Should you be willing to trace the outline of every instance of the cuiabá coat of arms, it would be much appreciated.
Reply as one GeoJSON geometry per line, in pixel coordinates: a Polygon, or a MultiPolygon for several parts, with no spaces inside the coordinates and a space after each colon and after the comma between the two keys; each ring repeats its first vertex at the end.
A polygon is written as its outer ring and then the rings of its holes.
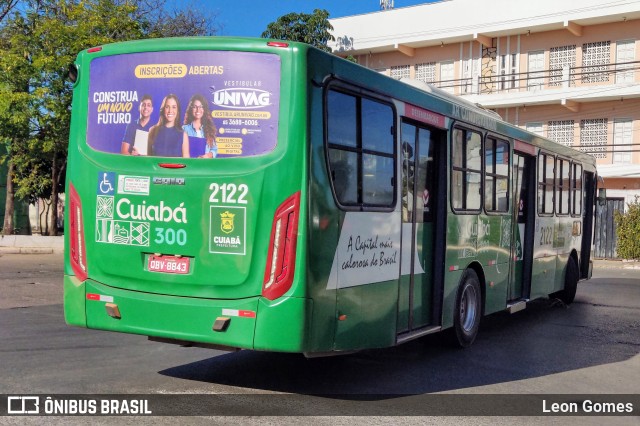
{"type": "Polygon", "coordinates": [[[220,214],[221,220],[221,231],[228,234],[234,231],[234,220],[235,214],[230,213],[229,211],[226,211],[220,214]]]}

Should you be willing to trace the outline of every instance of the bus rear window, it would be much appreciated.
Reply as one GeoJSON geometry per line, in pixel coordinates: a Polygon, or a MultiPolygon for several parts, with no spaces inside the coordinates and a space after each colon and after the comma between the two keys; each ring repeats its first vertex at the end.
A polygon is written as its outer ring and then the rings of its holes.
{"type": "Polygon", "coordinates": [[[273,150],[277,141],[280,83],[280,58],[276,55],[264,53],[213,51],[168,51],[125,54],[95,58],[91,63],[89,89],[87,144],[95,150],[126,155],[205,158],[243,157],[265,154],[273,150]]]}

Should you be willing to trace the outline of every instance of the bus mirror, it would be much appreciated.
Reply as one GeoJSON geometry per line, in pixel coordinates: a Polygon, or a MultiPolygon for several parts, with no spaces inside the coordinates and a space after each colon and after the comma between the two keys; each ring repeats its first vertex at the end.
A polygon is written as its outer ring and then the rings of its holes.
{"type": "Polygon", "coordinates": [[[68,72],[68,76],[69,80],[73,83],[76,83],[78,75],[78,69],[76,65],[75,64],[71,64],[69,67],[68,72]]]}
{"type": "Polygon", "coordinates": [[[598,190],[598,194],[597,201],[600,206],[604,206],[606,203],[607,198],[606,195],[606,188],[601,188],[598,190]]]}

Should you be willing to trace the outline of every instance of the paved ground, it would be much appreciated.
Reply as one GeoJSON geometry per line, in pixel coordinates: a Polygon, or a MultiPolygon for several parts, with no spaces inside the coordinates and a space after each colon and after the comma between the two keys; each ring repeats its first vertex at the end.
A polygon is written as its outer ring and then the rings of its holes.
{"type": "MultiPolygon", "coordinates": [[[[118,394],[125,391],[144,394],[291,395],[318,409],[352,402],[321,395],[328,394],[386,394],[398,396],[373,402],[375,409],[387,403],[391,414],[406,405],[416,408],[412,399],[437,394],[599,394],[637,394],[640,367],[638,326],[640,269],[635,262],[596,262],[593,279],[580,284],[576,303],[567,308],[548,299],[533,303],[525,310],[513,315],[502,313],[485,318],[477,341],[469,350],[461,351],[446,347],[435,335],[394,348],[366,351],[346,357],[306,360],[302,356],[245,351],[228,353],[149,342],[142,336],[84,329],[66,326],[62,317],[63,254],[33,255],[0,253],[0,387],[4,392],[33,393],[95,393],[118,394]]],[[[203,424],[342,424],[346,425],[395,424],[561,424],[565,425],[638,424],[638,418],[609,418],[467,417],[385,417],[369,413],[369,417],[267,417],[249,416],[212,418],[174,417],[101,419],[74,418],[0,418],[0,424],[203,424]]],[[[266,401],[269,409],[286,406],[266,401]]],[[[231,405],[243,407],[239,399],[231,405]]]]}

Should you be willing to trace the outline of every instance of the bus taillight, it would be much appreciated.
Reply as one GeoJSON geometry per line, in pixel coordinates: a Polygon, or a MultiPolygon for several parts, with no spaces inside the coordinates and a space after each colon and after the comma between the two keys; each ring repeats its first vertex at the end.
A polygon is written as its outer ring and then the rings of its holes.
{"type": "Polygon", "coordinates": [[[263,286],[262,295],[269,300],[275,300],[289,290],[292,284],[293,280],[295,265],[295,258],[300,205],[300,192],[297,192],[282,203],[276,211],[273,222],[263,286]]]}
{"type": "Polygon", "coordinates": [[[271,47],[278,47],[285,48],[289,46],[289,44],[285,42],[268,42],[267,45],[271,47]]]}
{"type": "Polygon", "coordinates": [[[82,281],[86,280],[88,275],[87,270],[86,253],[84,235],[82,212],[82,208],[80,198],[71,182],[69,186],[70,191],[69,206],[69,210],[70,234],[69,238],[71,266],[78,279],[82,281]]]}

